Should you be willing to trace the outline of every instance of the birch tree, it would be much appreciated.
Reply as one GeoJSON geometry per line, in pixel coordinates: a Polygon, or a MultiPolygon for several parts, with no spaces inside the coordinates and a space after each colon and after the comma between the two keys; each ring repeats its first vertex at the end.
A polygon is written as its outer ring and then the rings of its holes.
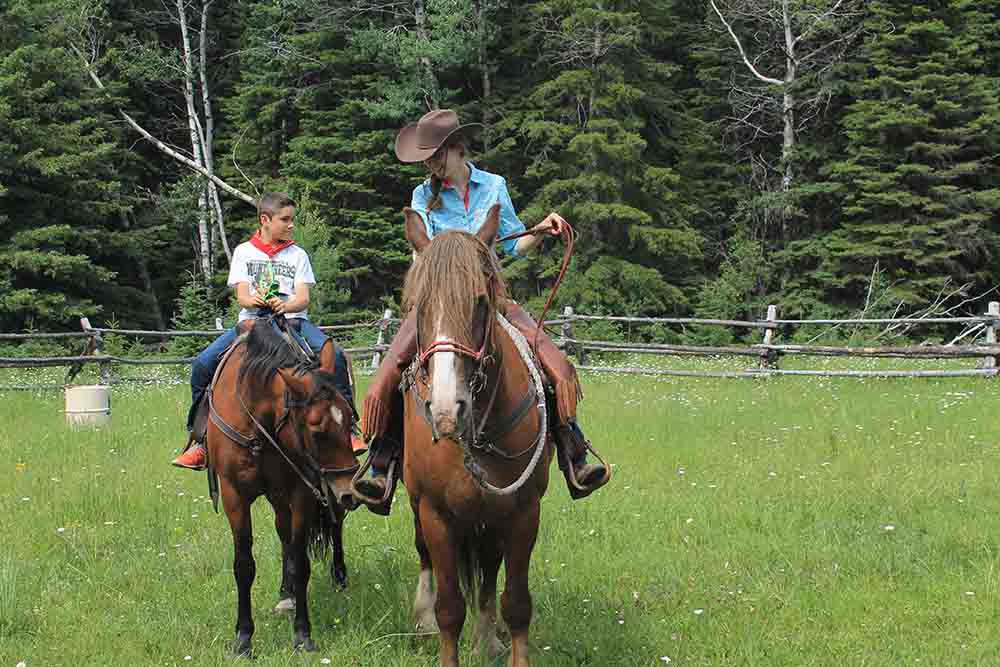
{"type": "MultiPolygon", "coordinates": [[[[729,133],[735,137],[739,148],[750,153],[763,190],[788,193],[796,177],[795,156],[797,136],[823,109],[830,96],[826,75],[862,32],[865,0],[708,0],[715,20],[709,24],[719,34],[724,50],[734,60],[730,96],[733,113],[727,120],[729,133]],[[771,164],[768,157],[774,144],[780,144],[778,165],[771,164]]],[[[791,211],[787,203],[779,209],[782,242],[788,240],[791,211]]]]}
{"type": "MultiPolygon", "coordinates": [[[[158,82],[175,88],[183,101],[173,120],[185,128],[189,146],[180,147],[169,143],[170,132],[158,138],[140,124],[124,109],[118,108],[119,115],[139,134],[167,156],[200,174],[205,179],[198,196],[195,228],[198,266],[206,281],[213,273],[213,249],[216,243],[230,261],[231,255],[219,192],[220,188],[253,206],[255,199],[216,176],[214,159],[215,125],[209,70],[210,8],[215,0],[163,0],[162,10],[149,15],[149,22],[177,31],[177,48],[167,48],[159,44],[146,44],[133,39],[129,55],[133,62],[127,64],[124,71],[161,72],[158,82]],[[198,22],[192,26],[191,16],[198,16],[198,22]]],[[[101,90],[108,90],[99,72],[104,57],[103,48],[105,41],[99,26],[101,13],[98,3],[84,3],[75,18],[74,42],[69,46],[76,52],[94,84],[101,90]]],[[[159,125],[169,127],[170,122],[159,125]]]]}

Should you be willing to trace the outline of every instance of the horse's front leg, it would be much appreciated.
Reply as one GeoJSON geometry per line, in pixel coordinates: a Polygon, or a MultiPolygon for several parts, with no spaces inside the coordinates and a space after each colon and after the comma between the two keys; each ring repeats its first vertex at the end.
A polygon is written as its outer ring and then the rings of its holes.
{"type": "Polygon", "coordinates": [[[292,572],[290,547],[291,537],[291,511],[286,498],[269,495],[267,497],[275,513],[275,528],[281,542],[282,564],[282,571],[279,593],[279,601],[273,611],[280,613],[290,612],[295,609],[294,585],[292,572]]]}
{"type": "Polygon", "coordinates": [[[458,644],[466,613],[465,599],[459,587],[457,536],[448,523],[425,498],[420,504],[420,521],[421,531],[430,554],[436,585],[435,615],[439,631],[440,667],[459,667],[458,644]]]}
{"type": "Polygon", "coordinates": [[[501,609],[504,620],[511,634],[511,667],[530,667],[528,638],[532,611],[532,602],[528,584],[529,570],[531,554],[536,540],[539,523],[540,506],[537,501],[531,505],[512,515],[503,540],[503,555],[506,568],[506,585],[501,601],[501,609]]]}
{"type": "Polygon", "coordinates": [[[232,529],[234,544],[234,559],[233,568],[237,589],[237,611],[236,636],[233,646],[233,653],[239,656],[250,656],[252,648],[251,643],[254,627],[251,608],[251,590],[256,574],[255,562],[252,553],[252,531],[250,501],[223,479],[221,486],[224,508],[232,529]]]}
{"type": "Polygon", "coordinates": [[[311,637],[311,626],[308,607],[308,585],[311,573],[307,550],[310,527],[316,519],[315,512],[317,507],[313,498],[300,494],[292,509],[292,532],[289,553],[290,572],[294,586],[295,598],[295,613],[293,627],[293,648],[311,652],[317,649],[311,637]]]}
{"type": "MultiPolygon", "coordinates": [[[[346,511],[338,503],[332,507],[335,523],[332,528],[333,560],[331,566],[330,571],[334,584],[342,588],[347,588],[348,576],[344,554],[343,537],[343,527],[346,516],[346,511]]],[[[319,511],[328,511],[321,507],[319,511]]]]}
{"type": "Polygon", "coordinates": [[[479,615],[473,639],[473,654],[477,655],[484,650],[490,661],[503,654],[506,648],[498,636],[497,623],[496,584],[498,571],[502,560],[502,552],[492,526],[478,546],[481,577],[479,596],[479,615]]]}
{"type": "Polygon", "coordinates": [[[422,531],[419,518],[419,506],[415,503],[411,503],[414,511],[415,539],[415,546],[419,556],[420,564],[420,572],[414,597],[413,610],[413,620],[416,631],[421,634],[437,634],[438,628],[435,612],[436,594],[434,586],[432,565],[430,555],[422,531]]]}

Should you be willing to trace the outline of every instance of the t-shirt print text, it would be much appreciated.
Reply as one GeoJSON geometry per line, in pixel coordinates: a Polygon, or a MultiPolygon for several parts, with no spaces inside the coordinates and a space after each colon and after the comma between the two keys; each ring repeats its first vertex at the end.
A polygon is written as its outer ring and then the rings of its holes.
{"type": "Polygon", "coordinates": [[[277,261],[249,260],[247,263],[247,274],[256,281],[261,275],[268,271],[273,271],[274,277],[286,277],[294,282],[296,271],[296,266],[282,261],[277,261]]]}

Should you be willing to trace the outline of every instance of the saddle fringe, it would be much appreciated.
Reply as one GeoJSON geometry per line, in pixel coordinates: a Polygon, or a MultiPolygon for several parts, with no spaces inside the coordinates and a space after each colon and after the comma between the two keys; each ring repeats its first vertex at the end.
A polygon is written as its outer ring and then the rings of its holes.
{"type": "Polygon", "coordinates": [[[577,403],[583,398],[582,391],[578,377],[574,375],[573,380],[564,380],[557,383],[553,386],[553,390],[555,398],[555,404],[557,416],[560,424],[565,425],[572,421],[576,421],[576,415],[577,403]]]}
{"type": "Polygon", "coordinates": [[[370,401],[368,396],[366,398],[360,426],[364,442],[370,442],[371,438],[383,435],[387,431],[389,416],[389,411],[382,401],[372,396],[370,401]]]}

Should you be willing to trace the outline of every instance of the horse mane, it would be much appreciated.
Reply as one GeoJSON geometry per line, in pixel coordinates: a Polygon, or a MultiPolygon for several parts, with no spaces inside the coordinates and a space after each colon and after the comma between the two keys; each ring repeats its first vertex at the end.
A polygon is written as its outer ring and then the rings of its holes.
{"type": "Polygon", "coordinates": [[[261,319],[250,329],[245,342],[246,349],[238,375],[238,384],[245,384],[250,396],[259,396],[266,393],[273,377],[279,368],[293,368],[303,371],[315,371],[314,376],[316,383],[315,394],[321,385],[332,384],[332,375],[317,370],[316,362],[304,362],[283,336],[277,331],[272,319],[261,319]]]}
{"type": "Polygon", "coordinates": [[[473,235],[460,231],[449,231],[437,235],[415,260],[406,275],[403,293],[404,308],[408,311],[415,308],[418,313],[435,313],[441,317],[444,328],[461,343],[471,344],[470,336],[477,299],[485,295],[491,314],[501,307],[508,291],[495,252],[473,235]]]}

